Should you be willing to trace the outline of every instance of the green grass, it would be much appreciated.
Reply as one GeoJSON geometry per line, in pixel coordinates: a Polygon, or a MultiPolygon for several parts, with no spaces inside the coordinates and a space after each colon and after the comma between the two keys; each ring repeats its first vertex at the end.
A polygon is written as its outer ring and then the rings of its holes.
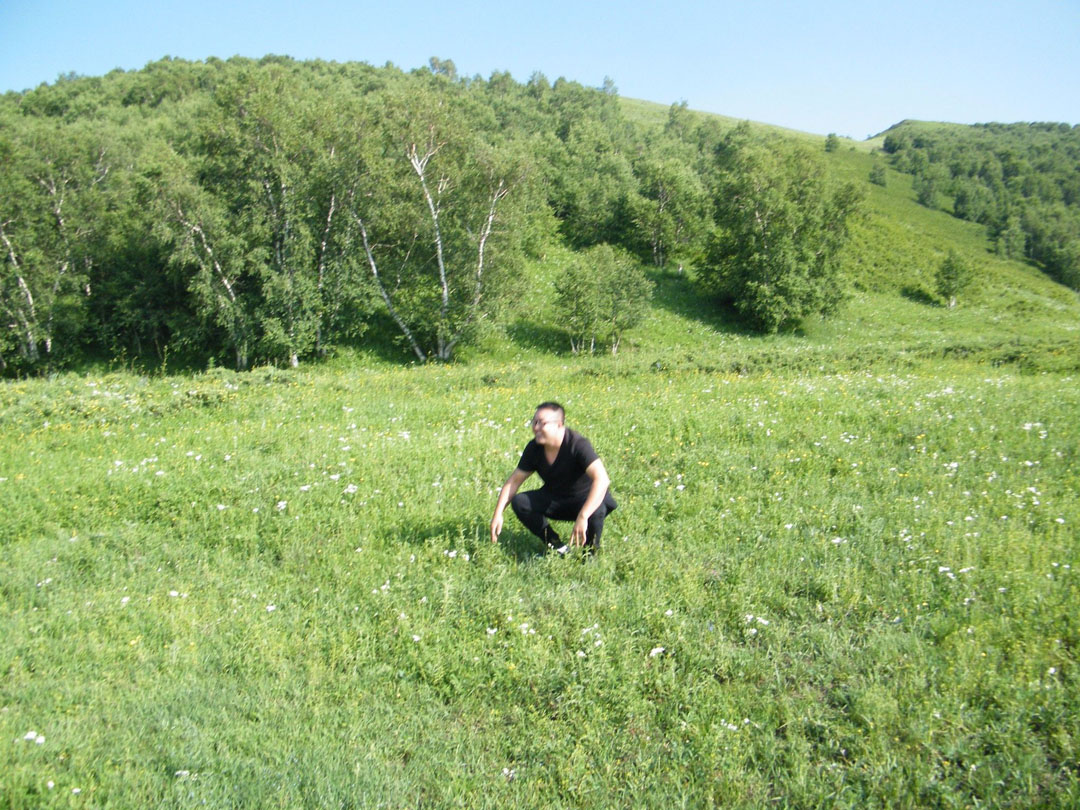
{"type": "MultiPolygon", "coordinates": [[[[703,113],[692,109],[693,114],[717,120],[730,128],[745,122],[750,126],[752,132],[759,135],[780,136],[823,148],[825,136],[812,134],[775,125],[711,113],[703,113]]],[[[621,113],[630,121],[647,127],[654,126],[662,126],[667,122],[671,104],[661,104],[656,102],[620,97],[619,100],[621,113]]],[[[864,148],[861,143],[842,137],[841,142],[845,148],[864,148]]]]}
{"type": "Polygon", "coordinates": [[[123,374],[7,384],[3,391],[2,518],[0,760],[7,806],[397,806],[422,803],[437,806],[735,806],[1068,806],[1080,798],[1076,769],[1075,574],[1077,391],[1074,378],[950,359],[897,371],[805,372],[797,366],[741,375],[687,366],[660,372],[639,358],[525,360],[444,368],[215,373],[191,379],[145,379],[123,374]],[[552,394],[565,398],[572,422],[593,438],[611,470],[620,507],[610,520],[603,555],[589,564],[543,557],[513,523],[498,548],[485,539],[495,490],[516,460],[533,404],[552,394]]]}
{"type": "MultiPolygon", "coordinates": [[[[572,356],[550,305],[551,283],[566,258],[554,253],[535,268],[504,334],[494,329],[455,366],[408,367],[391,352],[343,354],[318,367],[174,377],[105,371],[2,384],[0,407],[0,807],[44,807],[1072,807],[1080,803],[1076,525],[1080,525],[1078,297],[1025,265],[992,257],[981,230],[913,204],[909,180],[890,171],[886,188],[872,187],[846,263],[853,295],[835,318],[771,337],[751,335],[697,294],[688,276],[656,270],[654,311],[613,356],[572,356]],[[518,458],[534,405],[555,396],[606,459],[620,507],[609,519],[603,554],[589,563],[544,557],[511,517],[497,548],[486,537],[496,491],[518,458]],[[935,261],[952,245],[980,268],[980,282],[949,311],[929,292],[935,261]]],[[[845,148],[825,157],[838,176],[864,181],[875,156],[845,148]]]]}

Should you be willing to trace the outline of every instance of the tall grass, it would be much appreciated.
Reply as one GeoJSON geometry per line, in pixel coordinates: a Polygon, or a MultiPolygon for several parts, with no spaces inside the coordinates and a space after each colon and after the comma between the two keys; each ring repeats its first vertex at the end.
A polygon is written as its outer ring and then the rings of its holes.
{"type": "Polygon", "coordinates": [[[5,806],[640,806],[1069,806],[1078,800],[1074,530],[1080,519],[1076,477],[1078,395],[1074,377],[949,359],[886,372],[785,369],[739,374],[690,366],[662,369],[635,358],[534,360],[444,368],[227,373],[184,379],[108,375],[11,384],[2,389],[0,640],[0,768],[5,806]],[[571,423],[592,437],[612,473],[620,509],[610,518],[603,555],[590,563],[548,558],[512,523],[496,548],[485,537],[495,490],[517,459],[534,403],[553,395],[565,399],[571,423]]]}
{"type": "MultiPolygon", "coordinates": [[[[753,336],[697,294],[688,275],[656,271],[654,311],[614,358],[570,355],[548,292],[563,260],[556,252],[534,267],[517,313],[454,367],[401,367],[389,345],[374,354],[342,355],[315,369],[169,377],[104,372],[4,383],[0,404],[0,807],[84,807],[1071,807],[1079,805],[1076,528],[1080,523],[1077,297],[1027,266],[994,258],[980,229],[914,205],[909,181],[890,171],[885,188],[873,187],[846,261],[853,295],[836,318],[772,337],[753,336]],[[550,559],[511,518],[498,547],[486,538],[496,490],[519,458],[534,405],[557,397],[604,457],[619,502],[596,560],[550,559]],[[978,284],[952,311],[935,302],[929,280],[944,248],[956,247],[981,270],[978,284]]],[[[837,177],[865,178],[875,158],[860,146],[825,156],[837,177]]]]}

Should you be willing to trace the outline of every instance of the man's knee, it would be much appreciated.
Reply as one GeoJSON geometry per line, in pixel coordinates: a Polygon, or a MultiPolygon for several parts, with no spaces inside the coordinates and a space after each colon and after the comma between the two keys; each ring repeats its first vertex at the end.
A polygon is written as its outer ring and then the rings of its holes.
{"type": "Polygon", "coordinates": [[[520,519],[522,515],[531,512],[531,501],[525,493],[517,493],[510,499],[510,505],[515,515],[520,519]]]}
{"type": "Polygon", "coordinates": [[[588,523],[590,527],[596,526],[602,529],[608,511],[602,503],[593,513],[589,518],[588,523]]]}

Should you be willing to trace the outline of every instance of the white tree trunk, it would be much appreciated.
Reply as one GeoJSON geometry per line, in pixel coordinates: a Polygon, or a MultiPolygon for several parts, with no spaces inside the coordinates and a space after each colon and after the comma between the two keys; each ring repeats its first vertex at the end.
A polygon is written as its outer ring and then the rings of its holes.
{"type": "Polygon", "coordinates": [[[395,308],[379,273],[376,261],[371,248],[367,231],[362,219],[354,213],[353,217],[360,229],[365,252],[376,286],[392,318],[405,336],[414,352],[422,362],[427,361],[424,353],[408,326],[400,316],[395,308]]]}

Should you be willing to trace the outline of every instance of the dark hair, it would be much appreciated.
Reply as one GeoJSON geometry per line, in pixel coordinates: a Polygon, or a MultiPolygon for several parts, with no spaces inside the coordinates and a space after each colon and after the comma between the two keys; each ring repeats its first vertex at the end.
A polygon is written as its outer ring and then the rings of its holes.
{"type": "Polygon", "coordinates": [[[537,406],[535,410],[537,411],[542,410],[550,410],[558,412],[560,422],[565,422],[565,411],[562,405],[554,401],[546,401],[537,406]]]}

